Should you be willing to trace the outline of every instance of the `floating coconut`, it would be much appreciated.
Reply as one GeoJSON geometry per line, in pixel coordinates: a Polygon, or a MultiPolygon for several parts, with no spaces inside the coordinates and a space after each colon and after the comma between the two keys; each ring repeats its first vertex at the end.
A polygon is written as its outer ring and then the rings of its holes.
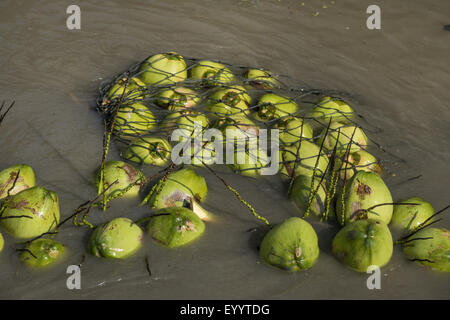
{"type": "Polygon", "coordinates": [[[120,79],[112,86],[107,95],[108,100],[119,99],[123,98],[123,103],[127,100],[140,100],[144,99],[147,95],[147,88],[144,82],[143,82],[137,77],[128,78],[125,77],[120,79]]]}
{"type": "Polygon", "coordinates": [[[372,172],[359,171],[349,180],[345,183],[344,206],[342,206],[342,189],[337,196],[337,215],[339,220],[345,223],[363,218],[367,218],[382,221],[387,224],[391,221],[393,212],[392,197],[388,188],[380,176],[372,172]]]}
{"type": "Polygon", "coordinates": [[[265,93],[259,100],[257,105],[258,109],[255,115],[255,118],[262,121],[268,121],[273,119],[277,119],[283,117],[289,116],[297,112],[298,108],[297,103],[289,98],[285,97],[272,93],[265,93]]]}
{"type": "Polygon", "coordinates": [[[400,205],[394,205],[393,215],[392,218],[391,225],[396,228],[401,229],[405,231],[411,231],[417,228],[422,224],[434,214],[434,209],[432,205],[428,202],[423,200],[419,197],[413,197],[400,201],[400,205]],[[412,205],[413,204],[418,204],[416,205],[412,205]],[[411,205],[407,204],[410,203],[411,205]]]}
{"type": "Polygon", "coordinates": [[[155,189],[159,191],[153,193],[149,200],[149,205],[154,208],[163,208],[175,206],[183,206],[184,202],[190,198],[194,199],[200,202],[207,196],[207,187],[205,179],[190,168],[186,168],[169,174],[166,181],[160,180],[155,189]]]}
{"type": "Polygon", "coordinates": [[[450,272],[450,233],[447,229],[441,228],[425,228],[412,235],[403,245],[403,250],[409,259],[433,270],[438,271],[450,272]]]}
{"type": "Polygon", "coordinates": [[[249,69],[244,75],[244,77],[248,79],[247,82],[252,86],[259,89],[259,88],[264,89],[269,89],[280,88],[281,86],[280,82],[277,79],[270,71],[258,69],[249,69]]]}
{"type": "Polygon", "coordinates": [[[294,180],[291,191],[290,197],[294,202],[297,206],[300,209],[304,212],[307,210],[310,194],[316,190],[318,191],[312,201],[311,208],[310,207],[311,212],[320,217],[324,212],[326,208],[326,190],[325,181],[320,182],[321,178],[317,177],[314,178],[314,185],[312,190],[311,188],[312,180],[312,176],[298,175],[294,180]]]}
{"type": "Polygon", "coordinates": [[[213,113],[217,116],[222,116],[235,114],[240,115],[240,114],[244,115],[248,110],[251,100],[244,87],[235,85],[237,86],[224,87],[216,90],[208,97],[207,102],[206,108],[209,112],[213,113]]]}
{"type": "Polygon", "coordinates": [[[2,234],[0,232],[0,253],[1,253],[4,247],[4,239],[2,234]]]}
{"type": "Polygon", "coordinates": [[[158,166],[163,166],[168,163],[171,156],[172,149],[169,143],[166,139],[159,137],[139,137],[134,140],[125,152],[123,156],[124,158],[137,163],[142,164],[142,163],[147,164],[158,166]]]}
{"type": "Polygon", "coordinates": [[[126,139],[133,138],[137,135],[139,135],[147,133],[153,129],[156,128],[157,124],[156,119],[153,113],[144,105],[140,103],[133,103],[135,104],[121,106],[118,111],[114,128],[116,134],[126,139]]]}
{"type": "Polygon", "coordinates": [[[304,140],[299,147],[298,143],[290,146],[285,146],[280,149],[280,154],[279,158],[280,164],[280,172],[284,175],[290,176],[307,175],[312,176],[315,168],[316,168],[316,176],[322,176],[327,168],[329,159],[324,152],[320,153],[320,147],[311,142],[304,140]]]}
{"type": "Polygon", "coordinates": [[[203,80],[203,84],[209,86],[214,86],[228,84],[236,80],[232,72],[224,65],[220,63],[206,60],[202,60],[195,64],[190,70],[190,78],[196,80],[203,80]]]}
{"type": "Polygon", "coordinates": [[[371,154],[364,150],[360,150],[355,152],[347,154],[347,158],[345,160],[345,154],[341,155],[336,158],[335,169],[339,173],[339,177],[343,180],[347,181],[351,179],[356,172],[360,171],[373,172],[381,175],[382,169],[376,158],[371,154]]]}
{"type": "Polygon", "coordinates": [[[323,140],[323,145],[325,149],[329,150],[333,150],[336,145],[336,154],[342,154],[348,151],[348,145],[351,153],[356,152],[366,147],[368,143],[368,139],[363,130],[359,127],[352,125],[346,125],[336,122],[332,122],[329,127],[329,129],[327,132],[327,128],[323,129],[323,130],[317,143],[321,145],[323,140]]]}
{"type": "Polygon", "coordinates": [[[383,221],[367,219],[369,220],[360,220],[352,222],[343,227],[337,234],[333,240],[332,245],[332,251],[336,258],[354,270],[361,272],[366,272],[369,266],[374,265],[380,268],[388,263],[393,253],[393,242],[391,234],[386,224],[383,221]]]}
{"type": "Polygon", "coordinates": [[[205,226],[202,220],[192,211],[183,207],[171,207],[158,210],[151,218],[147,228],[147,230],[150,236],[159,243],[170,248],[173,248],[185,245],[191,242],[200,236],[204,232],[205,226]]]}
{"type": "Polygon", "coordinates": [[[246,149],[242,150],[236,149],[234,152],[234,158],[233,163],[229,166],[235,171],[242,175],[253,177],[257,177],[261,175],[261,169],[265,167],[269,164],[269,158],[267,154],[263,149],[259,148],[253,149],[246,149]]]}
{"type": "Polygon", "coordinates": [[[34,267],[44,267],[59,261],[63,258],[65,251],[65,247],[60,243],[56,241],[49,239],[45,239],[41,238],[33,241],[26,246],[26,250],[21,253],[20,260],[29,266],[34,267]]]}
{"type": "Polygon", "coordinates": [[[279,130],[279,138],[280,144],[291,145],[297,143],[302,139],[312,140],[313,136],[313,130],[311,126],[302,119],[296,117],[290,116],[281,119],[273,128],[279,130]]]}
{"type": "Polygon", "coordinates": [[[123,259],[130,256],[140,249],[143,236],[143,232],[141,228],[131,220],[127,218],[119,217],[121,218],[116,218],[107,223],[100,225],[94,230],[89,241],[89,251],[94,255],[99,257],[123,259]]]}
{"type": "MultiPolygon", "coordinates": [[[[112,183],[113,185],[106,191],[105,195],[108,196],[113,197],[118,194],[126,192],[120,196],[131,197],[135,197],[138,195],[140,188],[143,183],[143,173],[131,165],[121,161],[109,161],[105,163],[103,180],[105,188],[108,188],[112,183]],[[129,190],[125,192],[125,191],[131,184],[135,184],[129,190]],[[136,181],[141,180],[138,182],[136,181]]],[[[96,176],[96,183],[98,189],[100,180],[100,169],[96,176]]]]}
{"type": "Polygon", "coordinates": [[[163,85],[172,84],[183,81],[187,78],[187,68],[186,63],[183,57],[175,52],[171,52],[167,53],[157,54],[150,57],[142,63],[140,70],[140,77],[143,82],[148,85],[163,85]]]}
{"type": "Polygon", "coordinates": [[[308,118],[313,118],[320,122],[323,125],[328,125],[330,118],[335,122],[346,123],[344,124],[350,123],[354,116],[354,112],[348,103],[341,99],[340,98],[327,96],[322,98],[318,101],[316,105],[308,114],[308,118]]]}
{"type": "Polygon", "coordinates": [[[181,111],[193,108],[200,102],[200,98],[198,94],[193,90],[183,87],[176,87],[174,88],[166,89],[159,92],[155,97],[155,103],[160,107],[172,111],[181,111]]]}
{"type": "Polygon", "coordinates": [[[260,257],[266,263],[287,271],[299,271],[311,268],[316,261],[319,255],[318,237],[310,224],[301,218],[296,217],[292,217],[287,219],[269,231],[264,238],[260,246],[260,257]]]}
{"type": "Polygon", "coordinates": [[[35,186],[35,175],[34,171],[31,166],[23,164],[19,164],[0,171],[0,199],[7,197],[9,191],[9,195],[14,195],[24,190],[35,186]]]}
{"type": "Polygon", "coordinates": [[[57,194],[42,187],[35,186],[10,197],[8,201],[4,204],[5,210],[0,221],[0,224],[8,233],[17,238],[32,238],[53,230],[59,222],[60,216],[60,211],[58,198],[57,194]]]}

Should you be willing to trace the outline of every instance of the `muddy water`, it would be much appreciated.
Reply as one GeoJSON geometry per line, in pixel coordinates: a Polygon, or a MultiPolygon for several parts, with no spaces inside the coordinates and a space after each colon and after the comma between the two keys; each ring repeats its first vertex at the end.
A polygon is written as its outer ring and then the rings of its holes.
{"type": "MultiPolygon", "coordinates": [[[[102,122],[93,109],[97,88],[101,82],[152,53],[176,51],[186,56],[219,59],[235,64],[264,67],[293,79],[293,84],[348,92],[371,137],[383,146],[386,152],[378,151],[388,170],[386,180],[396,200],[410,196],[420,196],[429,201],[439,210],[449,202],[450,124],[450,81],[449,66],[450,32],[443,30],[443,25],[449,24],[450,1],[375,1],[382,9],[382,29],[374,31],[366,29],[366,7],[374,1],[303,1],[284,0],[238,1],[196,1],[110,1],[80,2],[82,17],[81,31],[69,31],[66,27],[66,6],[78,1],[1,1],[0,9],[0,99],[16,100],[16,106],[1,126],[0,168],[19,163],[28,163],[35,168],[40,184],[59,193],[63,217],[70,215],[77,206],[96,195],[90,179],[101,158],[102,122]],[[401,182],[419,175],[423,176],[407,183],[401,182]]],[[[82,266],[82,289],[70,291],[66,287],[66,266],[81,263],[90,231],[66,224],[58,238],[68,246],[70,254],[62,264],[44,272],[29,272],[18,261],[14,240],[6,237],[6,246],[0,257],[0,298],[246,298],[285,298],[290,299],[335,298],[450,298],[449,276],[428,271],[408,261],[398,248],[389,264],[382,269],[381,290],[367,290],[366,284],[367,275],[355,273],[336,261],[330,253],[330,242],[337,230],[333,225],[313,223],[320,238],[321,256],[313,269],[295,274],[288,274],[260,264],[256,248],[264,230],[246,232],[261,224],[213,177],[202,171],[206,177],[210,191],[205,206],[217,215],[217,221],[208,224],[205,235],[193,245],[177,250],[167,250],[146,239],[142,250],[132,259],[118,262],[100,260],[87,254],[82,266]],[[145,256],[150,262],[151,276],[146,271],[145,256]]],[[[274,224],[300,212],[284,197],[285,185],[275,176],[258,181],[223,171],[222,175],[261,213],[274,224]]],[[[107,212],[94,211],[90,219],[96,224],[120,215],[137,219],[149,213],[149,209],[137,207],[138,201],[114,201],[107,212]]],[[[440,225],[448,228],[450,219],[448,213],[440,225]]],[[[119,157],[113,147],[111,158],[119,157]]],[[[146,173],[151,174],[155,169],[146,168],[146,173]]]]}

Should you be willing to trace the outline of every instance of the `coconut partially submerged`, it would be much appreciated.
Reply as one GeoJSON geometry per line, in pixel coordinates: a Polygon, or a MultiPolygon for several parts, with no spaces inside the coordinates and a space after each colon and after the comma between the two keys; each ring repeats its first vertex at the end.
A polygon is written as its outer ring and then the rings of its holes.
{"type": "Polygon", "coordinates": [[[346,223],[360,219],[368,219],[380,220],[387,224],[391,221],[393,210],[392,197],[388,188],[380,176],[372,172],[359,171],[349,180],[345,184],[344,204],[342,204],[342,189],[337,196],[337,214],[339,221],[346,223]]]}
{"type": "Polygon", "coordinates": [[[164,166],[170,160],[171,154],[172,149],[169,143],[166,139],[159,137],[139,137],[134,139],[131,144],[125,152],[123,156],[124,158],[136,163],[142,164],[142,163],[151,165],[160,166],[164,166]]]}
{"type": "Polygon", "coordinates": [[[406,199],[399,202],[400,204],[394,206],[394,209],[391,224],[393,227],[407,231],[411,231],[415,229],[421,225],[427,220],[434,214],[434,209],[430,202],[425,201],[419,197],[412,197],[407,199],[406,199]]]}
{"type": "Polygon", "coordinates": [[[352,108],[349,104],[340,98],[327,96],[322,98],[318,101],[316,105],[308,114],[308,118],[313,118],[320,122],[323,125],[327,125],[330,119],[333,121],[348,124],[346,123],[350,123],[354,116],[354,112],[352,108]]]}
{"type": "Polygon", "coordinates": [[[154,86],[172,84],[183,81],[187,78],[187,68],[186,63],[183,57],[175,52],[170,52],[168,53],[164,53],[153,55],[143,62],[140,69],[140,78],[145,84],[154,86]]]}
{"type": "Polygon", "coordinates": [[[289,98],[272,93],[266,93],[259,99],[258,104],[258,109],[255,118],[262,121],[269,121],[271,120],[289,116],[298,111],[298,107],[297,103],[289,98]]]}
{"type": "Polygon", "coordinates": [[[312,140],[313,136],[313,130],[311,126],[302,119],[296,117],[290,116],[281,119],[274,127],[274,128],[279,130],[279,138],[280,144],[289,145],[299,143],[301,139],[312,140]]]}
{"type": "Polygon", "coordinates": [[[248,112],[248,106],[250,105],[251,99],[244,87],[235,85],[237,86],[223,87],[216,90],[208,97],[206,109],[217,116],[236,115],[244,115],[247,110],[248,112]]]}
{"type": "Polygon", "coordinates": [[[369,219],[367,220],[359,220],[348,224],[339,231],[333,240],[332,245],[332,251],[334,256],[339,260],[354,270],[361,272],[367,272],[368,267],[374,265],[380,268],[388,263],[393,253],[393,242],[391,234],[388,227],[384,222],[376,220],[369,219]]]}
{"type": "Polygon", "coordinates": [[[347,181],[351,179],[356,172],[360,171],[373,172],[379,174],[382,172],[382,168],[375,157],[367,151],[363,150],[359,150],[352,153],[346,154],[348,155],[343,154],[336,158],[336,163],[334,168],[338,173],[340,178],[347,181]]]}
{"type": "Polygon", "coordinates": [[[328,150],[333,150],[336,146],[336,153],[341,154],[346,153],[349,147],[350,153],[352,153],[362,149],[366,147],[368,143],[368,139],[363,130],[359,127],[352,125],[346,125],[336,122],[332,122],[329,127],[329,129],[327,132],[327,128],[323,129],[323,130],[318,141],[319,146],[323,142],[324,149],[325,148],[328,150]]]}
{"type": "Polygon", "coordinates": [[[403,245],[403,250],[409,260],[414,261],[433,270],[438,271],[450,272],[450,231],[444,228],[425,228],[412,235],[403,245]]]}
{"type": "Polygon", "coordinates": [[[59,261],[63,258],[65,251],[65,247],[60,243],[56,241],[49,239],[37,239],[28,244],[25,249],[21,254],[20,258],[22,262],[31,267],[44,267],[55,263],[59,261]]]}
{"type": "Polygon", "coordinates": [[[163,208],[175,206],[183,206],[184,201],[190,198],[196,199],[199,202],[205,198],[207,194],[207,187],[205,179],[190,168],[186,168],[179,170],[172,173],[168,176],[166,181],[160,180],[156,188],[157,192],[153,193],[149,200],[149,205],[154,208],[163,208]]]}
{"type": "Polygon", "coordinates": [[[326,171],[328,164],[328,157],[322,152],[320,152],[320,147],[311,142],[304,140],[299,147],[298,143],[289,146],[285,146],[280,149],[280,154],[279,158],[280,164],[280,172],[284,175],[291,177],[294,177],[300,175],[305,175],[312,176],[314,172],[316,176],[322,176],[326,171]]]}
{"type": "Polygon", "coordinates": [[[170,248],[173,248],[185,245],[191,242],[200,236],[204,232],[205,226],[202,220],[192,211],[183,207],[171,207],[169,208],[164,208],[157,211],[151,218],[147,228],[149,235],[159,243],[170,248]]]}
{"type": "Polygon", "coordinates": [[[0,171],[0,199],[7,197],[9,191],[9,195],[14,195],[24,190],[35,186],[35,175],[34,171],[31,166],[23,164],[15,165],[0,171]]]}
{"type": "Polygon", "coordinates": [[[131,100],[135,101],[137,100],[141,100],[145,98],[147,94],[147,88],[144,82],[142,82],[139,78],[135,77],[129,78],[125,77],[120,79],[112,86],[107,95],[107,98],[111,100],[118,99],[122,99],[122,102],[125,102],[127,100],[131,100]]]}
{"type": "Polygon", "coordinates": [[[114,128],[116,134],[126,139],[134,138],[135,136],[147,133],[153,129],[156,128],[157,124],[156,119],[153,113],[144,105],[140,103],[136,103],[128,105],[124,105],[120,107],[117,113],[116,122],[114,128]]]}
{"type": "Polygon", "coordinates": [[[294,202],[297,206],[300,209],[304,212],[306,211],[311,193],[317,190],[317,192],[312,200],[310,211],[320,217],[324,212],[326,208],[326,189],[325,182],[320,183],[321,178],[317,177],[314,177],[314,182],[313,189],[311,189],[312,181],[312,176],[299,175],[295,178],[293,183],[291,192],[290,197],[294,202]]]}
{"type": "Polygon", "coordinates": [[[2,234],[0,232],[0,253],[2,252],[4,245],[4,239],[2,234]]]}
{"type": "Polygon", "coordinates": [[[260,246],[260,256],[263,261],[278,268],[288,271],[299,271],[311,268],[316,261],[319,255],[318,237],[310,224],[301,218],[296,217],[292,217],[287,219],[269,231],[264,238],[260,246]]]}
{"type": "Polygon", "coordinates": [[[161,124],[161,128],[165,130],[168,134],[172,134],[175,129],[178,129],[178,133],[181,141],[193,139],[203,133],[203,132],[209,125],[209,121],[207,117],[203,114],[199,112],[181,112],[169,113],[164,119],[161,124]]]}
{"type": "Polygon", "coordinates": [[[266,152],[261,148],[251,148],[253,149],[235,150],[234,153],[234,158],[233,163],[229,165],[234,171],[242,175],[253,177],[257,177],[261,175],[261,169],[265,167],[269,164],[269,158],[266,152]]]}
{"type": "Polygon", "coordinates": [[[93,232],[89,241],[89,251],[94,255],[100,257],[122,259],[130,256],[140,249],[143,236],[143,232],[141,228],[130,219],[121,217],[120,218],[116,218],[107,223],[98,226],[93,232]]]}
{"type": "Polygon", "coordinates": [[[206,60],[202,60],[195,64],[190,71],[190,78],[196,80],[202,80],[202,83],[207,86],[218,86],[231,83],[236,80],[232,72],[224,65],[220,63],[206,60]]]}
{"type": "Polygon", "coordinates": [[[60,216],[60,211],[58,198],[57,194],[42,187],[35,186],[10,197],[8,201],[4,203],[5,210],[0,221],[0,225],[10,234],[14,237],[23,239],[36,237],[43,233],[51,231],[56,227],[59,222],[60,216]]]}
{"type": "Polygon", "coordinates": [[[282,86],[281,85],[277,78],[274,74],[269,71],[260,69],[250,69],[243,75],[248,79],[247,81],[250,85],[256,88],[267,89],[279,88],[282,86]]]}
{"type": "Polygon", "coordinates": [[[200,102],[200,98],[198,94],[193,90],[183,87],[176,87],[174,88],[166,89],[161,91],[157,94],[155,98],[155,103],[160,107],[172,111],[181,111],[193,108],[200,102]]]}
{"type": "MultiPolygon", "coordinates": [[[[141,186],[142,186],[144,177],[142,172],[131,165],[121,161],[109,161],[105,163],[103,180],[105,189],[111,186],[104,195],[112,197],[121,194],[121,196],[130,197],[136,197],[138,194],[141,186]],[[129,190],[125,189],[129,188],[129,190]]],[[[99,187],[100,179],[100,169],[96,176],[96,181],[97,187],[99,187]]]]}

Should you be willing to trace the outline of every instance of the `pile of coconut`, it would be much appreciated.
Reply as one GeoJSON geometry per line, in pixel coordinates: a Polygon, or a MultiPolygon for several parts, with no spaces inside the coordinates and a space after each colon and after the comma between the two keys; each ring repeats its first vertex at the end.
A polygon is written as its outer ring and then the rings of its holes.
{"type": "MultiPolygon", "coordinates": [[[[144,196],[141,204],[151,207],[151,215],[136,221],[124,216],[94,227],[87,220],[87,211],[79,225],[88,225],[93,229],[87,250],[97,257],[124,259],[140,250],[144,231],[159,244],[168,248],[190,245],[202,234],[215,215],[202,208],[208,189],[204,178],[196,172],[196,166],[205,167],[214,173],[243,204],[243,211],[248,209],[269,227],[259,247],[261,261],[286,271],[299,271],[311,268],[319,258],[318,236],[308,219],[320,219],[320,223],[334,223],[341,227],[332,241],[332,252],[337,259],[356,271],[365,272],[372,266],[383,267],[390,261],[395,243],[401,244],[408,259],[435,270],[450,272],[450,234],[447,229],[431,227],[437,214],[431,204],[416,196],[394,202],[389,189],[383,180],[382,166],[369,150],[370,140],[355,120],[357,116],[353,108],[343,98],[315,90],[289,90],[280,77],[265,69],[235,67],[216,61],[187,59],[174,52],[152,55],[102,86],[96,108],[105,119],[104,156],[96,175],[97,199],[90,203],[106,210],[106,203],[117,199],[144,196]],[[215,173],[214,166],[226,166],[236,173],[249,177],[248,183],[256,183],[264,169],[275,164],[280,178],[288,185],[288,197],[297,205],[302,214],[273,225],[240,196],[238,192],[215,173]],[[258,146],[262,138],[261,129],[279,129],[278,141],[269,141],[271,145],[277,145],[279,149],[255,148],[235,148],[232,153],[224,152],[229,141],[222,140],[206,141],[194,148],[192,140],[198,133],[194,124],[199,124],[202,133],[211,128],[224,134],[230,132],[246,141],[256,141],[258,146]],[[122,160],[106,160],[111,139],[118,143],[122,160]],[[142,166],[161,167],[160,177],[145,177],[142,166]],[[399,241],[394,241],[389,227],[399,230],[405,234],[399,241]],[[178,128],[182,138],[174,142],[171,138],[178,128]],[[181,142],[190,147],[177,150],[174,158],[175,146],[181,142]],[[188,164],[175,164],[174,159],[191,159],[188,164]],[[217,163],[218,154],[227,156],[223,163],[217,163]]],[[[0,196],[3,200],[0,213],[0,224],[5,232],[18,239],[28,239],[20,258],[31,266],[44,266],[62,260],[65,246],[47,236],[56,234],[61,223],[58,199],[57,194],[35,184],[35,176],[32,168],[26,165],[18,165],[0,171],[0,196]]],[[[3,238],[0,233],[0,250],[3,246],[3,238]]]]}

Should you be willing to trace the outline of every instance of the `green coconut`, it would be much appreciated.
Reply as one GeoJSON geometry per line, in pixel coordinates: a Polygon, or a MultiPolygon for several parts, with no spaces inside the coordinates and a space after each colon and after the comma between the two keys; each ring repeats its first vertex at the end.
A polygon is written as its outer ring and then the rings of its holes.
{"type": "Polygon", "coordinates": [[[4,247],[4,239],[2,234],[0,232],[0,253],[1,253],[4,247]]]}
{"type": "Polygon", "coordinates": [[[391,234],[388,227],[383,221],[368,219],[366,220],[360,220],[352,222],[343,227],[337,234],[333,240],[332,245],[332,251],[334,256],[339,260],[354,270],[361,272],[367,272],[368,267],[372,265],[382,267],[388,263],[393,253],[393,242],[391,234]]]}
{"type": "Polygon", "coordinates": [[[35,186],[10,197],[4,204],[4,210],[0,224],[6,231],[14,237],[24,239],[36,237],[43,233],[52,231],[56,227],[59,222],[60,216],[60,211],[58,198],[57,194],[42,187],[35,186]]]}
{"type": "Polygon", "coordinates": [[[152,112],[144,105],[140,103],[133,103],[135,104],[121,106],[117,113],[116,122],[114,128],[117,134],[124,138],[132,138],[138,135],[144,134],[156,128],[157,124],[156,118],[152,112]]]}
{"type": "Polygon", "coordinates": [[[89,251],[94,255],[98,257],[122,259],[130,256],[140,249],[142,244],[143,232],[141,228],[130,219],[121,217],[119,217],[97,227],[92,234],[89,243],[89,251]]]}
{"type": "Polygon", "coordinates": [[[393,212],[392,197],[388,188],[382,179],[378,174],[370,172],[359,171],[349,180],[345,183],[344,206],[342,206],[342,190],[339,191],[337,197],[337,211],[338,219],[346,223],[360,219],[367,218],[382,221],[388,225],[391,220],[393,212]]]}
{"type": "MultiPolygon", "coordinates": [[[[104,175],[103,179],[105,187],[106,188],[113,184],[106,192],[105,195],[111,197],[117,196],[119,193],[121,197],[134,197],[138,196],[140,188],[143,184],[143,180],[144,176],[142,172],[135,168],[131,165],[121,161],[109,161],[105,163],[104,170],[104,175]],[[126,189],[133,184],[134,184],[129,190],[125,192],[126,189]]],[[[99,188],[100,178],[100,169],[96,176],[96,182],[97,188],[99,188]]]]}
{"type": "Polygon", "coordinates": [[[187,139],[193,138],[197,135],[201,134],[209,125],[209,121],[207,117],[203,114],[199,112],[175,112],[167,115],[161,124],[161,128],[165,130],[169,135],[176,129],[180,129],[180,134],[182,142],[187,139]],[[196,128],[196,124],[199,126],[196,128]]]}
{"type": "MultiPolygon", "coordinates": [[[[259,135],[259,127],[250,119],[244,115],[238,114],[240,115],[230,115],[224,118],[219,119],[215,122],[213,127],[219,129],[222,133],[223,137],[226,138],[227,136],[231,139],[233,136],[236,141],[242,141],[252,139],[256,139],[259,135]]],[[[230,143],[236,143],[231,141],[230,141],[230,143]]]]}
{"type": "Polygon", "coordinates": [[[167,247],[172,248],[178,247],[186,245],[196,239],[204,232],[205,226],[204,222],[192,211],[183,207],[172,207],[168,208],[164,208],[159,210],[152,216],[148,225],[147,230],[150,236],[159,243],[167,247]]]}
{"type": "Polygon", "coordinates": [[[195,143],[191,148],[191,164],[199,166],[204,166],[204,164],[209,165],[207,166],[212,165],[214,164],[216,159],[215,158],[216,153],[214,152],[216,151],[214,143],[210,142],[205,143],[207,144],[203,144],[196,146],[195,147],[195,143]]]}
{"type": "Polygon", "coordinates": [[[242,175],[252,177],[257,177],[261,175],[261,169],[265,167],[269,164],[269,158],[267,154],[263,149],[259,148],[253,149],[246,149],[242,150],[236,149],[234,151],[234,160],[230,167],[236,172],[242,175]]]}
{"type": "Polygon", "coordinates": [[[155,102],[159,107],[173,111],[181,111],[195,107],[200,101],[199,95],[193,90],[187,88],[181,87],[172,88],[163,90],[158,93],[155,97],[155,102]]]}
{"type": "MultiPolygon", "coordinates": [[[[310,210],[315,215],[320,217],[325,212],[326,206],[326,189],[325,182],[320,183],[321,178],[317,177],[314,177],[314,182],[313,189],[311,189],[312,180],[312,176],[299,175],[295,178],[291,190],[290,197],[301,211],[305,212],[308,206],[309,199],[311,192],[317,190],[315,197],[313,198],[310,210]]],[[[333,211],[329,212],[329,216],[333,215],[333,211]]]]}
{"type": "Polygon", "coordinates": [[[19,164],[0,171],[0,199],[7,197],[9,191],[9,195],[14,195],[24,190],[35,186],[35,175],[34,171],[31,166],[23,164],[19,164]]]}
{"type": "Polygon", "coordinates": [[[231,83],[236,80],[232,72],[224,65],[220,63],[206,60],[202,60],[195,64],[190,71],[190,78],[197,80],[202,80],[203,84],[209,86],[218,86],[231,83]]]}
{"type": "Polygon", "coordinates": [[[333,150],[336,145],[336,154],[342,154],[346,152],[350,143],[350,153],[356,152],[366,147],[368,143],[368,139],[363,130],[359,127],[352,125],[346,125],[336,122],[331,122],[328,133],[327,132],[327,128],[324,128],[317,143],[320,145],[324,142],[323,145],[325,149],[329,150],[333,150]]]}
{"type": "Polygon", "coordinates": [[[242,115],[247,111],[249,106],[251,102],[251,97],[247,93],[245,88],[241,86],[231,86],[217,89],[208,97],[206,109],[210,112],[218,116],[224,116],[232,114],[242,115]]]}
{"type": "Polygon", "coordinates": [[[41,238],[33,241],[27,245],[26,250],[21,253],[20,260],[30,267],[44,267],[59,261],[62,259],[65,253],[65,247],[60,243],[56,241],[49,239],[45,239],[41,238]]]}
{"type": "Polygon", "coordinates": [[[153,208],[157,208],[157,209],[175,206],[183,206],[186,200],[194,199],[200,202],[207,196],[207,187],[205,179],[190,168],[185,168],[178,171],[173,172],[168,176],[166,181],[160,180],[155,190],[158,190],[153,193],[149,200],[149,205],[153,208]]]}
{"type": "Polygon", "coordinates": [[[137,163],[142,164],[142,163],[152,165],[159,166],[163,166],[168,163],[171,156],[172,149],[169,143],[166,139],[159,137],[140,137],[135,139],[125,152],[123,156],[124,158],[137,163]]]}
{"type": "Polygon", "coordinates": [[[308,113],[308,117],[315,119],[324,125],[328,125],[331,117],[332,121],[343,123],[350,123],[354,116],[354,112],[352,108],[348,105],[349,104],[340,98],[327,96],[320,99],[317,103],[315,107],[308,113]]]}
{"type": "Polygon", "coordinates": [[[269,71],[260,69],[249,69],[244,75],[244,77],[248,79],[248,83],[255,88],[268,89],[280,88],[281,86],[280,82],[278,80],[274,74],[269,71]]]}
{"type": "Polygon", "coordinates": [[[405,205],[395,205],[394,207],[391,225],[396,228],[401,229],[405,231],[411,231],[415,229],[421,225],[434,214],[434,209],[432,205],[428,202],[423,200],[419,197],[412,197],[399,202],[405,205]],[[407,205],[407,203],[416,204],[418,205],[407,205]]]}
{"type": "Polygon", "coordinates": [[[403,244],[403,250],[409,260],[414,261],[433,270],[438,271],[450,272],[450,232],[444,228],[432,228],[428,227],[421,230],[416,233],[409,238],[408,241],[403,244]]]}
{"type": "Polygon", "coordinates": [[[122,101],[124,102],[127,100],[140,100],[144,99],[147,95],[147,88],[144,82],[143,82],[137,77],[128,78],[125,77],[120,79],[112,86],[107,95],[108,99],[121,99],[123,95],[122,101]]]}
{"type": "Polygon", "coordinates": [[[140,77],[143,82],[148,85],[163,85],[172,84],[183,81],[187,78],[187,68],[186,63],[183,57],[175,52],[171,52],[167,53],[163,53],[154,55],[150,57],[142,63],[140,77]]]}
{"type": "MultiPolygon", "coordinates": [[[[346,161],[343,161],[340,157],[336,158],[335,168],[333,169],[337,170],[339,175],[342,180],[350,180],[356,172],[360,171],[373,172],[379,174],[382,172],[382,169],[376,158],[368,152],[364,150],[360,150],[347,155],[346,161]]],[[[340,156],[344,159],[345,154],[340,156]]]]}
{"type": "Polygon", "coordinates": [[[258,104],[258,110],[255,116],[258,120],[265,121],[289,116],[293,114],[298,111],[298,107],[297,103],[289,98],[285,97],[272,93],[266,93],[259,99],[258,104]]]}
{"type": "Polygon", "coordinates": [[[292,217],[285,220],[271,229],[264,238],[260,246],[260,256],[263,261],[271,265],[287,271],[299,271],[311,268],[319,256],[318,238],[312,226],[306,221],[297,217],[292,217]]]}
{"type": "Polygon", "coordinates": [[[273,128],[279,130],[279,138],[280,144],[289,145],[297,143],[301,140],[305,139],[312,140],[314,135],[313,134],[313,130],[311,126],[302,119],[295,117],[291,116],[287,117],[281,119],[273,128]]]}
{"type": "Polygon", "coordinates": [[[310,141],[303,140],[300,147],[296,144],[285,146],[280,149],[280,172],[284,175],[291,177],[294,176],[303,175],[312,176],[317,162],[316,173],[315,171],[316,176],[322,176],[324,173],[328,165],[328,158],[322,151],[319,155],[320,147],[310,141]]]}

